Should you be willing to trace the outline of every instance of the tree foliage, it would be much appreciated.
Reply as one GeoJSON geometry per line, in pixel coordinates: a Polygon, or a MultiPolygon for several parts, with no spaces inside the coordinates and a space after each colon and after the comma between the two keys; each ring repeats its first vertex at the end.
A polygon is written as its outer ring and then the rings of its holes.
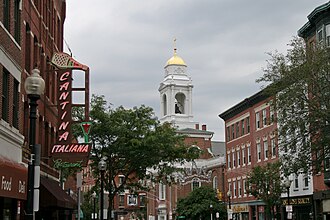
{"type": "Polygon", "coordinates": [[[247,192],[252,195],[257,199],[262,200],[266,205],[266,212],[269,219],[272,215],[272,210],[280,204],[280,198],[283,191],[283,187],[281,183],[281,162],[271,162],[261,166],[255,166],[249,174],[247,181],[247,192]]]}
{"type": "Polygon", "coordinates": [[[96,177],[100,177],[97,165],[101,158],[105,158],[107,166],[105,173],[105,188],[109,193],[109,210],[111,210],[113,200],[115,195],[127,189],[134,193],[147,187],[141,180],[151,178],[147,172],[147,168],[152,168],[158,172],[158,179],[150,179],[154,181],[159,180],[168,175],[175,170],[172,164],[183,162],[187,160],[198,158],[199,152],[190,152],[184,142],[184,136],[177,134],[175,129],[169,124],[160,124],[154,114],[152,109],[143,105],[132,109],[126,109],[121,106],[115,109],[108,106],[103,96],[93,96],[90,114],[92,125],[90,133],[90,139],[92,143],[92,166],[96,177]],[[121,181],[115,180],[119,175],[122,176],[121,181]]]}
{"type": "Polygon", "coordinates": [[[329,123],[330,117],[330,101],[329,97],[330,93],[330,53],[329,49],[318,45],[311,47],[307,47],[304,41],[299,38],[294,38],[291,42],[287,54],[276,53],[270,53],[271,58],[268,60],[268,64],[264,71],[264,75],[256,81],[270,84],[263,90],[268,94],[275,97],[273,105],[277,113],[278,133],[280,151],[283,152],[282,159],[285,175],[292,173],[297,173],[302,171],[307,172],[314,168],[314,171],[321,172],[321,165],[323,160],[328,157],[330,149],[329,147],[330,135],[329,123]]]}
{"type": "Polygon", "coordinates": [[[219,219],[226,219],[227,217],[225,204],[218,200],[215,190],[208,186],[203,186],[193,190],[187,197],[179,199],[177,205],[177,212],[179,216],[186,216],[186,219],[197,220],[202,219],[206,220],[210,218],[211,210],[213,215],[213,219],[215,219],[215,213],[218,212],[220,217],[219,219]],[[212,204],[212,210],[209,209],[212,204]]]}

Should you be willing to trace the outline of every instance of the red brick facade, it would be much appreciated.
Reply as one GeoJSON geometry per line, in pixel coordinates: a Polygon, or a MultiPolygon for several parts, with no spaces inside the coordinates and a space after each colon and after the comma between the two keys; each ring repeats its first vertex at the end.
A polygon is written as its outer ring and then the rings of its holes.
{"type": "Polygon", "coordinates": [[[257,200],[246,192],[246,184],[248,173],[254,166],[261,165],[278,160],[278,153],[277,142],[275,133],[276,125],[274,121],[275,114],[270,105],[270,99],[259,92],[243,101],[219,115],[225,121],[226,135],[226,192],[231,192],[226,195],[227,204],[230,201],[234,216],[243,216],[240,218],[244,220],[251,219],[258,219],[264,217],[264,205],[262,201],[257,200]]]}

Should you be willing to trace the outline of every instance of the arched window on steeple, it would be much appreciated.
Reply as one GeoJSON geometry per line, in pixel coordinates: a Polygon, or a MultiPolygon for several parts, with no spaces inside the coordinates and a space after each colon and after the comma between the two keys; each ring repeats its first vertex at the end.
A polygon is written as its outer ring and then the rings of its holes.
{"type": "Polygon", "coordinates": [[[177,93],[175,96],[175,114],[185,114],[185,95],[182,93],[177,93]]]}
{"type": "Polygon", "coordinates": [[[164,93],[162,100],[163,98],[163,116],[167,115],[167,98],[165,94],[164,93]]]}

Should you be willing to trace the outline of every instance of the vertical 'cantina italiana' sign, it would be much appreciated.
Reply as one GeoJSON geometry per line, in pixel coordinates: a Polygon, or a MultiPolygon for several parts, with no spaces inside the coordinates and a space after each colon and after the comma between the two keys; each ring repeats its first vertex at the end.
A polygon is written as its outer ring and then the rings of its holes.
{"type": "MultiPolygon", "coordinates": [[[[72,109],[73,105],[72,100],[72,82],[73,78],[72,73],[72,69],[79,69],[85,71],[85,75],[88,76],[89,70],[86,66],[80,64],[76,61],[68,61],[66,62],[77,63],[80,65],[78,66],[74,66],[66,65],[63,69],[58,71],[58,131],[56,144],[52,146],[51,153],[54,158],[59,158],[63,160],[63,161],[74,162],[83,160],[87,160],[90,150],[90,145],[87,143],[74,143],[71,126],[73,122],[72,117],[72,109]]],[[[61,69],[61,63],[57,63],[57,61],[53,59],[52,63],[61,69]]],[[[86,93],[89,94],[89,87],[85,86],[86,93]]],[[[85,105],[89,105],[89,101],[86,101],[85,105]]],[[[74,60],[71,58],[66,58],[69,60],[74,60]]],[[[88,109],[88,106],[84,106],[84,107],[88,109]]],[[[61,56],[64,54],[60,54],[61,56]]]]}

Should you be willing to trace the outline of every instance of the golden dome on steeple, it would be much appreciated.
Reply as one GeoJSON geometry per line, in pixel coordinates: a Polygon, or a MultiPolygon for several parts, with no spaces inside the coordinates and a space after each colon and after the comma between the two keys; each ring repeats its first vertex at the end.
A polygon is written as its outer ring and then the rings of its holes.
{"type": "Polygon", "coordinates": [[[178,56],[176,51],[177,51],[175,43],[176,43],[176,39],[174,39],[174,53],[173,57],[172,57],[167,61],[166,66],[171,65],[181,65],[186,66],[186,64],[182,58],[178,56]]]}

